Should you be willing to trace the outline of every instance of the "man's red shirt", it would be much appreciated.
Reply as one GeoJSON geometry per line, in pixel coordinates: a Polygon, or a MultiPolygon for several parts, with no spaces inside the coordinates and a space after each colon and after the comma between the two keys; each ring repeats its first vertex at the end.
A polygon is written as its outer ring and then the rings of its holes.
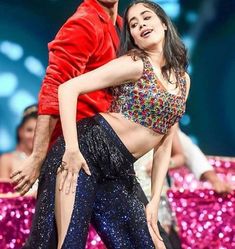
{"type": "MultiPolygon", "coordinates": [[[[78,8],[74,15],[69,18],[59,31],[53,41],[49,43],[49,62],[39,95],[39,115],[59,115],[58,95],[57,97],[58,86],[66,81],[79,75],[88,72],[101,66],[116,57],[116,53],[119,43],[119,38],[115,27],[111,19],[100,4],[95,0],[85,0],[78,8]]],[[[77,120],[91,116],[98,112],[106,112],[111,102],[111,96],[107,90],[98,90],[98,91],[79,96],[77,107],[77,120]]],[[[62,133],[60,122],[58,122],[51,139],[54,140],[62,133]]],[[[122,25],[122,20],[119,15],[117,18],[117,24],[120,29],[122,25]]]]}

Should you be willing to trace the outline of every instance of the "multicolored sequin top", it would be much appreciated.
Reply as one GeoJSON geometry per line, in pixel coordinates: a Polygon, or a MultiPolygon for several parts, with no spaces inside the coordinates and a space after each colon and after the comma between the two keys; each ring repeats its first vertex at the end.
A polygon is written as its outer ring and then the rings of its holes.
{"type": "Polygon", "coordinates": [[[166,134],[169,128],[179,121],[185,111],[186,87],[186,81],[183,77],[179,77],[179,94],[172,94],[167,91],[158,79],[155,73],[152,65],[147,57],[143,59],[144,67],[142,76],[139,80],[125,83],[116,87],[111,88],[113,96],[113,100],[109,109],[109,112],[122,113],[126,118],[153,130],[158,133],[162,134],[166,134]]]}

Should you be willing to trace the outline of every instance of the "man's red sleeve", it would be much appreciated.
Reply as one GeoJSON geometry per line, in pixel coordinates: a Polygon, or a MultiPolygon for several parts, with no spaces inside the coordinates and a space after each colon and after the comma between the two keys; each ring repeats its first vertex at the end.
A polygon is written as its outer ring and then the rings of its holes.
{"type": "Polygon", "coordinates": [[[41,89],[39,93],[39,114],[46,115],[59,115],[59,109],[57,93],[58,91],[58,86],[71,78],[73,78],[83,73],[86,67],[87,62],[93,53],[97,45],[97,38],[96,31],[91,23],[84,18],[80,17],[76,17],[76,14],[68,20],[60,30],[54,40],[48,45],[49,51],[49,64],[46,71],[46,75],[42,83],[41,89]]]}

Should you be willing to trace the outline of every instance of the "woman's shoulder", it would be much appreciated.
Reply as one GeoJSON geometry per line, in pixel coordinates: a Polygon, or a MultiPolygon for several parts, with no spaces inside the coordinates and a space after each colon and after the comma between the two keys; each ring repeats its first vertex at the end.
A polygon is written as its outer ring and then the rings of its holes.
{"type": "Polygon", "coordinates": [[[190,77],[188,73],[186,72],[184,72],[184,77],[186,81],[187,84],[190,84],[190,77]]]}
{"type": "Polygon", "coordinates": [[[141,58],[133,57],[132,55],[128,54],[126,54],[114,60],[116,64],[120,71],[127,74],[129,79],[127,80],[136,80],[140,78],[142,76],[144,67],[143,60],[142,62],[141,58]]]}
{"type": "Polygon", "coordinates": [[[186,84],[187,89],[191,88],[190,87],[191,82],[189,74],[186,72],[184,73],[184,77],[186,84]]]}
{"type": "Polygon", "coordinates": [[[188,73],[186,72],[184,72],[182,77],[183,77],[186,87],[186,96],[187,98],[189,93],[191,82],[190,77],[188,73]]]}
{"type": "Polygon", "coordinates": [[[185,71],[180,71],[176,73],[176,74],[178,78],[182,83],[186,84],[186,86],[190,85],[190,78],[189,74],[185,71]]]}

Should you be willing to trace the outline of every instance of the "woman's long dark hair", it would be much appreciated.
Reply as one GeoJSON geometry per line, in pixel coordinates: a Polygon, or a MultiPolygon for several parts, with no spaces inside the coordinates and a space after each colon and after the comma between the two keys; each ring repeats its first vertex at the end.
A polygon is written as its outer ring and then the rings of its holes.
{"type": "Polygon", "coordinates": [[[185,47],[178,35],[176,30],[170,19],[166,14],[164,10],[157,4],[153,2],[146,0],[136,0],[131,3],[126,10],[124,16],[124,24],[121,39],[120,47],[118,55],[122,55],[126,54],[131,55],[133,59],[139,58],[143,57],[147,55],[147,53],[135,45],[134,41],[131,35],[129,26],[128,21],[128,14],[129,10],[133,5],[141,3],[146,7],[154,11],[161,21],[166,25],[167,29],[165,32],[165,41],[163,49],[163,53],[165,60],[165,65],[161,68],[163,76],[168,79],[171,71],[173,70],[174,72],[183,73],[186,71],[188,65],[187,56],[187,52],[185,47]]]}

